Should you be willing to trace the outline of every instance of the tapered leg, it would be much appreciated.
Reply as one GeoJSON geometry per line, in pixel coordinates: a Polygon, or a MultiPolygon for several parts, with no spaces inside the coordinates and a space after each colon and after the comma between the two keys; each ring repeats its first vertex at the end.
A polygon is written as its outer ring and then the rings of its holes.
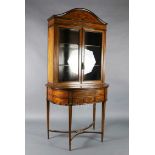
{"type": "Polygon", "coordinates": [[[105,125],[105,114],[106,102],[102,102],[102,112],[101,116],[102,114],[101,121],[101,142],[103,142],[104,133],[105,125]]]}
{"type": "Polygon", "coordinates": [[[47,137],[49,140],[49,121],[50,109],[50,103],[47,99],[47,137]]]}
{"type": "Polygon", "coordinates": [[[94,121],[93,125],[93,129],[95,129],[95,125],[96,115],[96,103],[94,103],[93,106],[93,123],[94,121]]]}
{"type": "Polygon", "coordinates": [[[68,108],[69,114],[69,151],[71,151],[71,133],[72,119],[72,106],[69,106],[69,110],[68,108]]]}

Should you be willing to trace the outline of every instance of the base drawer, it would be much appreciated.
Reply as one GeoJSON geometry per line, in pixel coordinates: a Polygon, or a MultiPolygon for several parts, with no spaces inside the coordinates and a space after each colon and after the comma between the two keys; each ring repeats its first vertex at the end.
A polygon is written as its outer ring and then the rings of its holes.
{"type": "Polygon", "coordinates": [[[56,97],[67,98],[68,98],[68,91],[60,90],[56,90],[48,89],[48,95],[52,95],[56,97]]]}

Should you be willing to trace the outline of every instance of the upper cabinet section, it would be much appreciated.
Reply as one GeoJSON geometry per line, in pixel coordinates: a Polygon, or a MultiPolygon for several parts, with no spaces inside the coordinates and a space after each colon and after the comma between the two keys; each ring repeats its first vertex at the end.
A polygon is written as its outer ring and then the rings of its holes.
{"type": "Polygon", "coordinates": [[[64,13],[56,15],[54,15],[49,18],[48,19],[48,25],[49,27],[55,24],[55,25],[59,24],[58,25],[62,24],[67,25],[79,26],[79,24],[86,27],[90,27],[92,26],[98,29],[106,30],[106,27],[107,23],[102,20],[98,17],[92,12],[86,9],[82,8],[76,8],[74,9],[73,9],[64,13]]]}
{"type": "Polygon", "coordinates": [[[80,8],[76,8],[61,14],[54,15],[48,19],[48,82],[57,85],[61,86],[66,85],[99,84],[104,83],[105,77],[105,71],[104,71],[106,43],[106,30],[107,24],[98,17],[92,12],[86,9],[80,8]]]}

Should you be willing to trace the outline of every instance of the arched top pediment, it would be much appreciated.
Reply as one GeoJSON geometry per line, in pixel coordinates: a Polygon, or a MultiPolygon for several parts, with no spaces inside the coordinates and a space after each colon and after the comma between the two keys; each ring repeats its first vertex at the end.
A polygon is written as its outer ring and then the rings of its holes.
{"type": "Polygon", "coordinates": [[[70,10],[61,14],[58,14],[53,16],[48,19],[49,20],[53,18],[61,18],[70,20],[74,20],[79,21],[91,23],[103,24],[106,25],[107,23],[102,20],[94,14],[94,13],[87,9],[81,8],[76,8],[71,10],[70,10]]]}

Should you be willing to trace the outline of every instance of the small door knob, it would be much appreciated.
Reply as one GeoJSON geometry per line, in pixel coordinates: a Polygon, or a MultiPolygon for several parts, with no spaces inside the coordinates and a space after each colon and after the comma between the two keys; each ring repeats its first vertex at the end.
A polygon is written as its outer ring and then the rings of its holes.
{"type": "Polygon", "coordinates": [[[81,68],[82,69],[84,69],[84,63],[82,61],[81,68]]]}

